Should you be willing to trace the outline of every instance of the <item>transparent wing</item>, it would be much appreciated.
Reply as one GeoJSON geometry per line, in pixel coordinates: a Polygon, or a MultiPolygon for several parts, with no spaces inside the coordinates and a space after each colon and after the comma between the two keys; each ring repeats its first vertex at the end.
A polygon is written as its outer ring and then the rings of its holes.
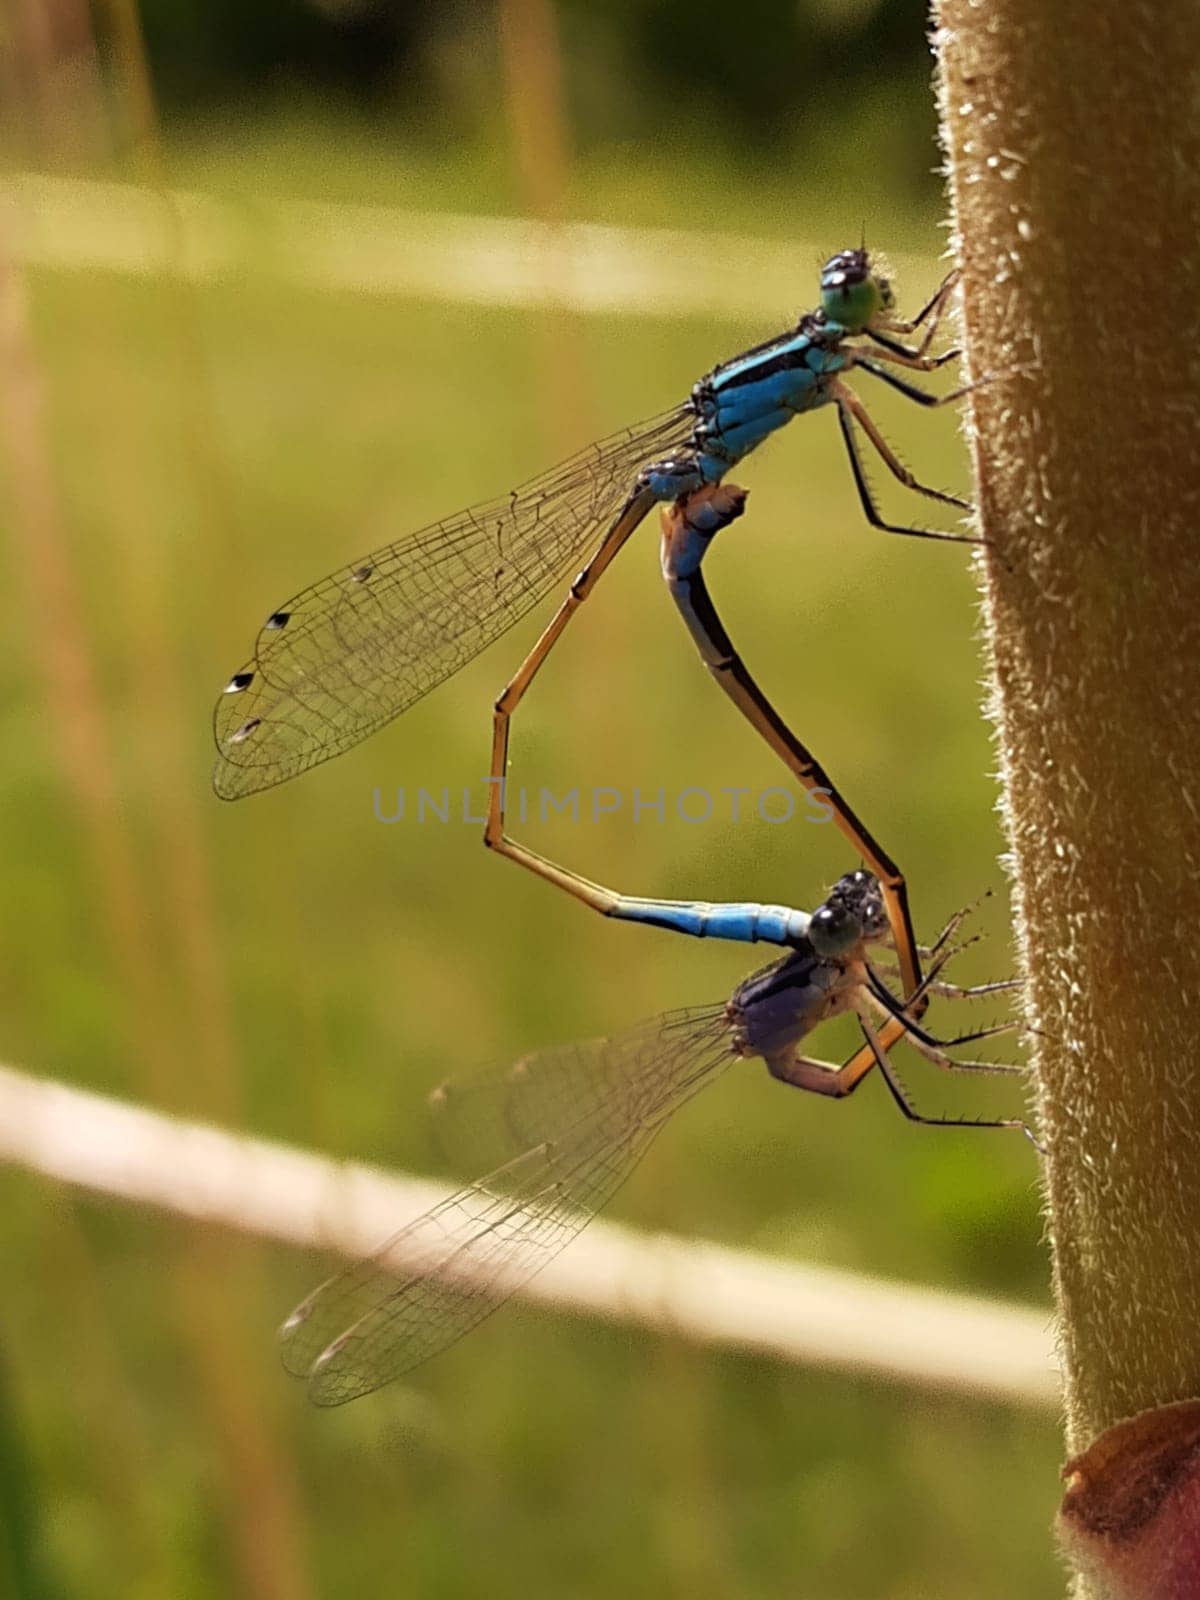
{"type": "Polygon", "coordinates": [[[433,1090],[429,1097],[435,1146],[457,1173],[492,1172],[539,1144],[572,1138],[581,1127],[608,1125],[603,1119],[635,1117],[648,1072],[658,1075],[670,1068],[665,1056],[649,1069],[641,1050],[625,1046],[625,1039],[576,1042],[529,1053],[514,1063],[507,1060],[450,1078],[433,1090]]]}
{"type": "Polygon", "coordinates": [[[311,1398],[318,1404],[337,1405],[385,1385],[461,1338],[541,1269],[585,1226],[619,1187],[672,1113],[735,1059],[723,1007],[672,1013],[617,1038],[573,1046],[581,1065],[590,1060],[606,1079],[619,1056],[626,1091],[478,1182],[459,1191],[398,1232],[377,1255],[321,1285],[291,1316],[281,1332],[286,1370],[308,1380],[311,1398]]]}
{"type": "Polygon", "coordinates": [[[361,742],[461,667],[526,614],[550,590],[568,563],[627,508],[640,519],[653,501],[631,504],[639,468],[688,442],[695,416],[685,406],[593,445],[504,498],[476,506],[365,556],[300,592],[268,618],[257,638],[253,659],[230,679],[214,709],[214,734],[219,755],[213,779],[217,794],[230,800],[283,782],[361,742]]]}

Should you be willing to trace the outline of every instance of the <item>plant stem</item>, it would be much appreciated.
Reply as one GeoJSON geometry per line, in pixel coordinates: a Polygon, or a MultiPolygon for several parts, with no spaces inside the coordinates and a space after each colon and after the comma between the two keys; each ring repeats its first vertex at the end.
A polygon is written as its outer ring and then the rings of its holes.
{"type": "Polygon", "coordinates": [[[972,428],[982,529],[993,546],[981,567],[994,673],[993,703],[1030,1015],[1035,1027],[1039,1106],[1046,1148],[1046,1196],[1065,1374],[1069,1450],[1078,1451],[1122,1416],[1200,1392],[1200,990],[1195,966],[1200,910],[1200,123],[1196,111],[1200,8],[1116,0],[943,0],[937,13],[942,125],[963,273],[967,355],[973,375],[998,375],[974,393],[972,428]]]}

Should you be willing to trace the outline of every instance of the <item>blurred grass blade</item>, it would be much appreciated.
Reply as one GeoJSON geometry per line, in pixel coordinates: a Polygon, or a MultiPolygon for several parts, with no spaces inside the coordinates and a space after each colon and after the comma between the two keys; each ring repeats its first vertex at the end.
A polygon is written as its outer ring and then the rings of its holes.
{"type": "Polygon", "coordinates": [[[40,1600],[64,1593],[59,1585],[52,1586],[43,1563],[42,1523],[39,1487],[23,1431],[9,1392],[8,1363],[0,1346],[0,1593],[14,1600],[40,1600]]]}

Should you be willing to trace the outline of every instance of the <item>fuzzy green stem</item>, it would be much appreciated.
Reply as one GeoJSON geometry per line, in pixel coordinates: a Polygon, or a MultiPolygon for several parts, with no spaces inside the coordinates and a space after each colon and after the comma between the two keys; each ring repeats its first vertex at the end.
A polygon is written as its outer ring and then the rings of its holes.
{"type": "Polygon", "coordinates": [[[973,395],[973,435],[982,528],[994,547],[984,567],[984,605],[994,664],[994,708],[1031,1019],[1041,1032],[1036,1051],[1049,1224],[1061,1325],[1070,1451],[1082,1450],[1103,1428],[1144,1407],[1200,1394],[1200,829],[1200,230],[1200,7],[1124,0],[943,0],[937,13],[942,125],[963,274],[967,351],[972,373],[999,375],[973,395]]]}

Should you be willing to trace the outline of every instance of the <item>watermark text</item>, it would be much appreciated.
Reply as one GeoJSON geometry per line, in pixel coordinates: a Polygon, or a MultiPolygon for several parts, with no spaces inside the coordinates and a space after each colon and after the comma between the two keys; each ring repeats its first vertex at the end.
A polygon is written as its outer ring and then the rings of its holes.
{"type": "Polygon", "coordinates": [[[560,792],[544,787],[514,786],[504,779],[485,778],[479,786],[399,786],[386,790],[376,786],[372,795],[373,818],[381,824],[447,825],[454,823],[483,827],[493,803],[512,821],[545,823],[562,817],[576,825],[597,823],[619,814],[637,824],[677,821],[686,825],[757,823],[779,825],[800,821],[819,826],[833,821],[835,810],[828,788],[801,789],[777,785],[757,790],[744,786],[689,786],[675,790],[634,787],[629,791],[611,785],[575,786],[560,792]]]}

